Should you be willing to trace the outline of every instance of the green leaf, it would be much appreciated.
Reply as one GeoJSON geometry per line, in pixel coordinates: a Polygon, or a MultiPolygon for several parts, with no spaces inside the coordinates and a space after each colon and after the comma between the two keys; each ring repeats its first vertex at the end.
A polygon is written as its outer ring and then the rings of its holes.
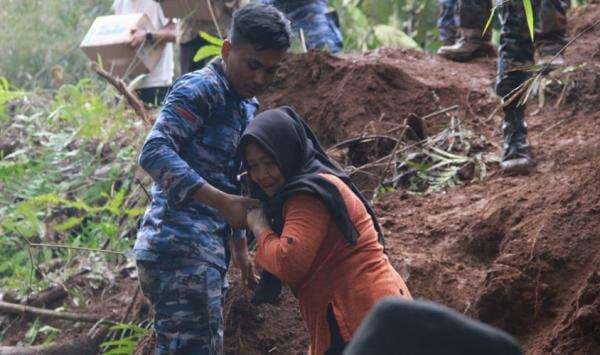
{"type": "Polygon", "coordinates": [[[194,62],[198,62],[206,58],[208,58],[220,55],[221,51],[221,47],[214,45],[208,45],[201,47],[195,55],[193,59],[194,62]]]}
{"type": "Polygon", "coordinates": [[[199,36],[207,42],[214,45],[221,47],[223,43],[223,40],[218,37],[212,35],[206,32],[202,31],[200,31],[199,34],[199,36]]]}
{"type": "Polygon", "coordinates": [[[119,215],[120,209],[125,199],[126,189],[122,188],[115,194],[114,198],[110,201],[108,205],[108,209],[111,213],[115,215],[119,215]]]}
{"type": "Polygon", "coordinates": [[[69,230],[73,228],[81,223],[83,219],[83,217],[70,217],[62,223],[57,225],[55,228],[57,231],[62,232],[69,230]]]}
{"type": "Polygon", "coordinates": [[[534,18],[532,5],[531,0],[523,0],[523,2],[526,18],[532,41],[534,40],[534,32],[535,34],[534,25],[534,18]]]}
{"type": "Polygon", "coordinates": [[[421,50],[420,46],[409,36],[401,30],[397,28],[393,27],[389,25],[375,25],[374,30],[375,36],[377,40],[381,45],[391,47],[400,47],[421,50]]]}
{"type": "Polygon", "coordinates": [[[144,214],[146,210],[146,208],[140,207],[138,208],[136,208],[126,209],[125,212],[129,217],[136,217],[144,214]]]}
{"type": "Polygon", "coordinates": [[[488,18],[485,26],[482,33],[482,37],[484,36],[487,31],[493,20],[493,18],[497,9],[497,5],[496,5],[492,8],[490,16],[488,18]]]}

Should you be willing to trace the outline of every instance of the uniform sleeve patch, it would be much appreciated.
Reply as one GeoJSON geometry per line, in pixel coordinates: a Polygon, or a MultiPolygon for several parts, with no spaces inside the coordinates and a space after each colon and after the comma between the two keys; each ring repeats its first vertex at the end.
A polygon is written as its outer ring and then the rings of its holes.
{"type": "Polygon", "coordinates": [[[198,121],[196,117],[192,112],[185,108],[181,106],[176,106],[175,110],[179,115],[185,119],[191,124],[196,124],[198,121]]]}

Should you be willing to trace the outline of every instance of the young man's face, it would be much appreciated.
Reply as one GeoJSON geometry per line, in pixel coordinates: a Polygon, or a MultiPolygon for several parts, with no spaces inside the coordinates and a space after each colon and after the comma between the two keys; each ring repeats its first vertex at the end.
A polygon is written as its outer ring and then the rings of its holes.
{"type": "Polygon", "coordinates": [[[245,98],[250,98],[258,95],[264,91],[273,78],[286,52],[285,50],[264,50],[258,51],[250,44],[243,44],[237,47],[232,46],[229,40],[225,40],[222,49],[222,55],[225,65],[225,71],[229,80],[239,94],[245,98]]]}

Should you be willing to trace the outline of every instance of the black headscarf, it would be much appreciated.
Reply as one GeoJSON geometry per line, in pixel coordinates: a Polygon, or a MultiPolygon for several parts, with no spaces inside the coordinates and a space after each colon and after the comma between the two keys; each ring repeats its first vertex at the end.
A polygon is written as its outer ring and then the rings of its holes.
{"type": "MultiPolygon", "coordinates": [[[[342,196],[335,185],[319,174],[325,173],[333,175],[342,180],[359,198],[372,218],[380,243],[383,244],[383,234],[374,212],[366,199],[353,183],[348,175],[334,162],[326,154],[313,132],[300,116],[290,107],[286,106],[262,112],[249,124],[241,138],[238,150],[242,160],[245,161],[244,150],[249,141],[255,141],[273,157],[285,179],[284,185],[270,198],[255,184],[249,180],[250,196],[262,200],[265,204],[267,216],[274,231],[279,234],[283,231],[283,205],[288,198],[298,193],[307,193],[320,197],[331,214],[333,220],[347,241],[352,244],[356,243],[359,234],[351,220],[342,196]]],[[[266,281],[275,276],[263,274],[262,280],[266,281]]]]}

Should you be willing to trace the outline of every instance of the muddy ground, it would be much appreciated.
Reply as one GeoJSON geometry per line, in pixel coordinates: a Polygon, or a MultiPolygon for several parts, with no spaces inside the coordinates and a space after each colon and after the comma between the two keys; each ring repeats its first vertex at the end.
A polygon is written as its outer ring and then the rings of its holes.
{"type": "MultiPolygon", "coordinates": [[[[539,108],[537,100],[529,104],[528,115],[530,138],[538,164],[534,172],[526,176],[506,176],[491,164],[491,173],[483,180],[473,177],[460,186],[424,196],[411,194],[402,189],[384,194],[375,204],[387,236],[387,245],[392,262],[405,279],[414,296],[435,301],[505,330],[517,337],[528,354],[600,354],[600,169],[600,28],[595,27],[566,50],[566,62],[576,70],[554,74],[564,85],[546,89],[544,106],[539,108]]],[[[382,49],[368,54],[339,57],[315,53],[293,56],[286,64],[278,80],[261,100],[264,108],[289,104],[308,120],[326,146],[354,136],[386,133],[412,115],[420,117],[453,105],[459,105],[459,109],[425,120],[426,134],[431,135],[446,127],[452,116],[484,139],[480,150],[499,154],[501,142],[500,126],[501,116],[493,113],[498,101],[492,90],[495,71],[495,58],[480,58],[468,63],[454,63],[430,54],[410,50],[382,49]]],[[[303,354],[309,346],[293,296],[287,291],[279,306],[252,306],[233,272],[232,290],[226,303],[226,347],[229,354],[303,354]]],[[[106,315],[121,315],[131,298],[135,283],[131,278],[118,278],[110,290],[97,295],[91,310],[106,315]]],[[[573,37],[600,17],[600,5],[589,5],[573,13],[569,22],[573,37]]],[[[147,316],[148,308],[142,300],[135,304],[133,315],[140,319],[147,316]]],[[[352,163],[369,160],[382,152],[354,155],[352,163]]],[[[21,334],[15,330],[4,344],[15,343],[21,334]]],[[[138,352],[143,353],[151,346],[148,341],[138,352]]],[[[64,339],[77,333],[71,329],[64,339]]]]}
{"type": "MultiPolygon", "coordinates": [[[[387,244],[394,266],[404,276],[414,296],[435,301],[506,330],[518,338],[528,353],[581,354],[600,353],[600,152],[600,31],[597,27],[567,49],[566,60],[569,65],[587,64],[580,70],[555,76],[570,84],[554,92],[546,90],[544,106],[540,109],[536,98],[529,106],[528,115],[531,142],[539,165],[529,176],[507,177],[495,168],[485,181],[474,179],[463,186],[427,196],[417,196],[400,190],[385,195],[375,204],[387,233],[387,244]]],[[[451,114],[460,119],[468,128],[486,137],[484,150],[500,153],[500,114],[490,117],[498,101],[493,92],[495,58],[481,58],[469,63],[454,63],[433,55],[407,50],[383,49],[372,53],[338,58],[322,54],[309,54],[293,58],[283,72],[283,77],[262,100],[264,106],[291,105],[310,122],[325,145],[362,134],[387,133],[391,123],[400,124],[412,114],[420,117],[458,103],[460,109],[425,121],[427,133],[434,134],[448,124],[451,114]]],[[[237,296],[230,316],[227,343],[232,354],[299,354],[306,350],[306,336],[293,305],[293,298],[288,294],[281,306],[252,307],[242,295],[237,296]]],[[[600,18],[600,5],[591,5],[573,15],[570,22],[573,36],[600,18]]]]}

